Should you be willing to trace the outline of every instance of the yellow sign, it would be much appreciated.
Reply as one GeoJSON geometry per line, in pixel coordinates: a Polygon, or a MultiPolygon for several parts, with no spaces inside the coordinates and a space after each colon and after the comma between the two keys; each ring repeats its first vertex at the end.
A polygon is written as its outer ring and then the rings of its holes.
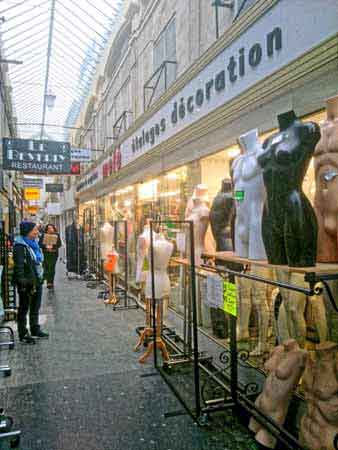
{"type": "Polygon", "coordinates": [[[237,315],[237,288],[235,284],[230,282],[224,281],[223,290],[224,301],[223,306],[223,310],[227,313],[232,315],[236,317],[237,315]]]}
{"type": "Polygon", "coordinates": [[[25,188],[24,191],[24,196],[26,200],[40,200],[40,189],[38,188],[25,188]]]}
{"type": "Polygon", "coordinates": [[[26,209],[28,213],[32,214],[33,215],[37,214],[38,210],[39,212],[39,207],[37,206],[28,206],[26,209]]]}

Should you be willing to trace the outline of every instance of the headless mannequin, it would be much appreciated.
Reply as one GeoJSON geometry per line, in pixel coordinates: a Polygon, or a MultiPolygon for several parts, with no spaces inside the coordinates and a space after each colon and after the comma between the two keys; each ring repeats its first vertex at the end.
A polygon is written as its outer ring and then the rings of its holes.
{"type": "Polygon", "coordinates": [[[201,262],[201,256],[204,251],[205,247],[205,238],[209,223],[209,217],[210,211],[207,205],[201,199],[197,197],[192,198],[193,207],[189,210],[190,214],[186,216],[186,220],[193,221],[194,225],[194,232],[195,254],[195,264],[200,266],[201,262]]]}
{"type": "Polygon", "coordinates": [[[235,201],[236,210],[235,231],[235,251],[238,256],[245,258],[261,260],[262,259],[267,259],[262,237],[262,219],[263,207],[266,196],[262,173],[262,170],[257,161],[257,157],[262,153],[262,148],[258,138],[258,130],[254,129],[239,137],[239,142],[241,149],[241,154],[235,160],[232,165],[234,188],[234,192],[244,192],[244,199],[235,201]]]}
{"type": "Polygon", "coordinates": [[[210,220],[212,232],[216,245],[216,251],[231,251],[233,248],[232,242],[231,225],[234,213],[234,202],[232,194],[232,185],[231,180],[225,180],[222,181],[222,187],[214,199],[212,205],[210,212],[210,220]]]}
{"type": "Polygon", "coordinates": [[[338,441],[338,345],[332,342],[326,342],[317,346],[314,358],[308,358],[306,370],[303,379],[303,384],[307,408],[306,412],[301,421],[301,426],[300,441],[301,445],[311,450],[336,450],[338,441]]]}
{"type": "MultiPolygon", "coordinates": [[[[150,244],[150,225],[148,219],[147,222],[142,233],[139,236],[137,240],[137,253],[136,276],[136,282],[141,283],[146,281],[147,272],[143,270],[145,262],[148,252],[150,244]]],[[[153,231],[153,237],[155,241],[158,234],[153,231]]]]}
{"type": "Polygon", "coordinates": [[[269,262],[278,265],[288,265],[294,267],[303,267],[314,266],[316,261],[317,223],[314,211],[309,201],[302,190],[302,184],[316,145],[320,138],[320,131],[318,125],[312,122],[302,123],[292,110],[278,116],[280,132],[276,133],[267,139],[263,144],[264,152],[258,157],[258,161],[263,170],[263,174],[267,195],[263,216],[263,238],[269,262]]]}
{"type": "Polygon", "coordinates": [[[314,204],[318,222],[318,249],[317,258],[318,262],[338,263],[338,96],[327,100],[327,119],[321,128],[322,136],[316,147],[314,156],[315,162],[316,191],[314,204]]]}
{"type": "MultiPolygon", "coordinates": [[[[266,415],[270,417],[279,424],[283,425],[287,414],[291,398],[294,390],[298,384],[305,368],[307,353],[303,350],[301,350],[295,340],[288,340],[282,345],[275,347],[272,351],[269,358],[265,364],[265,369],[268,373],[262,392],[256,400],[255,405],[263,411],[266,415]]],[[[276,439],[260,424],[252,418],[249,425],[249,429],[255,433],[256,441],[268,448],[274,448],[276,444],[276,439]]]]}
{"type": "MultiPolygon", "coordinates": [[[[153,244],[154,272],[154,278],[156,314],[156,345],[162,353],[163,360],[169,360],[169,355],[165,345],[161,337],[162,332],[163,320],[166,314],[168,303],[168,298],[170,294],[170,282],[167,270],[169,265],[170,259],[174,250],[174,246],[171,242],[167,241],[163,235],[159,234],[153,244]]],[[[150,269],[147,274],[145,290],[146,300],[147,324],[135,348],[135,351],[139,349],[146,336],[152,335],[153,331],[151,317],[151,305],[150,301],[153,297],[152,286],[152,272],[150,269]]],[[[144,363],[153,350],[154,343],[152,340],[147,350],[139,359],[139,363],[144,363]]],[[[149,255],[149,261],[151,261],[151,255],[149,255]]]]}
{"type": "Polygon", "coordinates": [[[101,259],[106,259],[106,255],[112,250],[114,239],[114,229],[112,225],[110,223],[106,222],[100,230],[100,241],[101,259]]]}

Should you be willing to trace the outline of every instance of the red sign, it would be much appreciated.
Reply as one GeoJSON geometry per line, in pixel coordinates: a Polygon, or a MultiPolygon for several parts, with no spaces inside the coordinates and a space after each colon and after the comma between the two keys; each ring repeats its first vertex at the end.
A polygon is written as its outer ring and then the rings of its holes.
{"type": "Polygon", "coordinates": [[[103,178],[109,177],[110,176],[114,173],[118,172],[121,168],[121,155],[120,148],[116,148],[112,156],[107,159],[103,164],[102,169],[103,178]]]}
{"type": "Polygon", "coordinates": [[[80,175],[80,163],[78,162],[76,163],[71,163],[71,175],[80,175]]]}

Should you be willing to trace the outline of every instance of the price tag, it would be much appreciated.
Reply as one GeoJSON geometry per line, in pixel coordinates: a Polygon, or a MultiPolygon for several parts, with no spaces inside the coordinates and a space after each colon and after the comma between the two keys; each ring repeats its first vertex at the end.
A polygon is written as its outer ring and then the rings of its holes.
{"type": "Polygon", "coordinates": [[[223,300],[224,298],[223,308],[224,312],[225,312],[236,317],[237,317],[237,288],[235,284],[230,282],[224,281],[223,290],[223,300]]]}
{"type": "Polygon", "coordinates": [[[240,201],[244,201],[245,193],[245,191],[235,191],[235,196],[234,194],[235,200],[242,202],[240,201]]]}

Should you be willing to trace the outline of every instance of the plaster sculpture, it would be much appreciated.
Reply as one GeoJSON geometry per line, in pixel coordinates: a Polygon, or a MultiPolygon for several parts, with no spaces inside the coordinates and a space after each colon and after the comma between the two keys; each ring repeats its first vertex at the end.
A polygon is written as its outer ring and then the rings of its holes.
{"type": "MultiPolygon", "coordinates": [[[[265,364],[265,369],[267,373],[267,377],[261,394],[257,398],[255,403],[258,408],[280,425],[283,425],[286,417],[293,392],[300,380],[305,368],[307,356],[307,352],[301,349],[295,340],[289,340],[274,348],[270,354],[270,357],[265,364]]],[[[275,448],[276,440],[262,425],[252,418],[249,425],[249,429],[254,432],[256,441],[268,448],[275,448]]]]}
{"type": "Polygon", "coordinates": [[[306,370],[302,381],[307,409],[305,414],[302,418],[301,423],[300,444],[310,450],[336,450],[338,447],[338,344],[331,342],[326,342],[317,346],[314,357],[308,358],[306,370]]]}
{"type": "Polygon", "coordinates": [[[264,203],[266,196],[262,173],[262,170],[257,161],[257,157],[261,154],[262,148],[258,138],[258,130],[254,129],[239,137],[239,144],[241,148],[241,154],[235,160],[232,165],[232,172],[235,196],[236,215],[235,224],[235,253],[240,257],[259,260],[266,259],[266,254],[263,242],[262,233],[262,216],[264,203]]]}
{"type": "Polygon", "coordinates": [[[234,203],[232,191],[232,184],[231,180],[225,180],[222,181],[222,187],[214,199],[210,211],[210,222],[213,236],[216,243],[216,251],[229,251],[233,250],[231,227],[234,211],[234,203]]]}
{"type": "Polygon", "coordinates": [[[258,157],[258,161],[263,170],[264,181],[267,193],[263,216],[263,238],[269,263],[279,265],[288,265],[294,267],[306,267],[315,265],[317,248],[317,220],[313,209],[302,189],[302,184],[316,145],[320,138],[320,130],[318,125],[312,122],[302,123],[292,110],[278,116],[280,131],[268,138],[263,144],[264,152],[258,157]]]}
{"type": "Polygon", "coordinates": [[[321,127],[321,138],[316,147],[314,155],[315,167],[316,189],[314,204],[318,222],[318,247],[317,258],[318,262],[338,263],[338,96],[333,98],[328,99],[326,103],[327,115],[327,120],[321,127]]]}

